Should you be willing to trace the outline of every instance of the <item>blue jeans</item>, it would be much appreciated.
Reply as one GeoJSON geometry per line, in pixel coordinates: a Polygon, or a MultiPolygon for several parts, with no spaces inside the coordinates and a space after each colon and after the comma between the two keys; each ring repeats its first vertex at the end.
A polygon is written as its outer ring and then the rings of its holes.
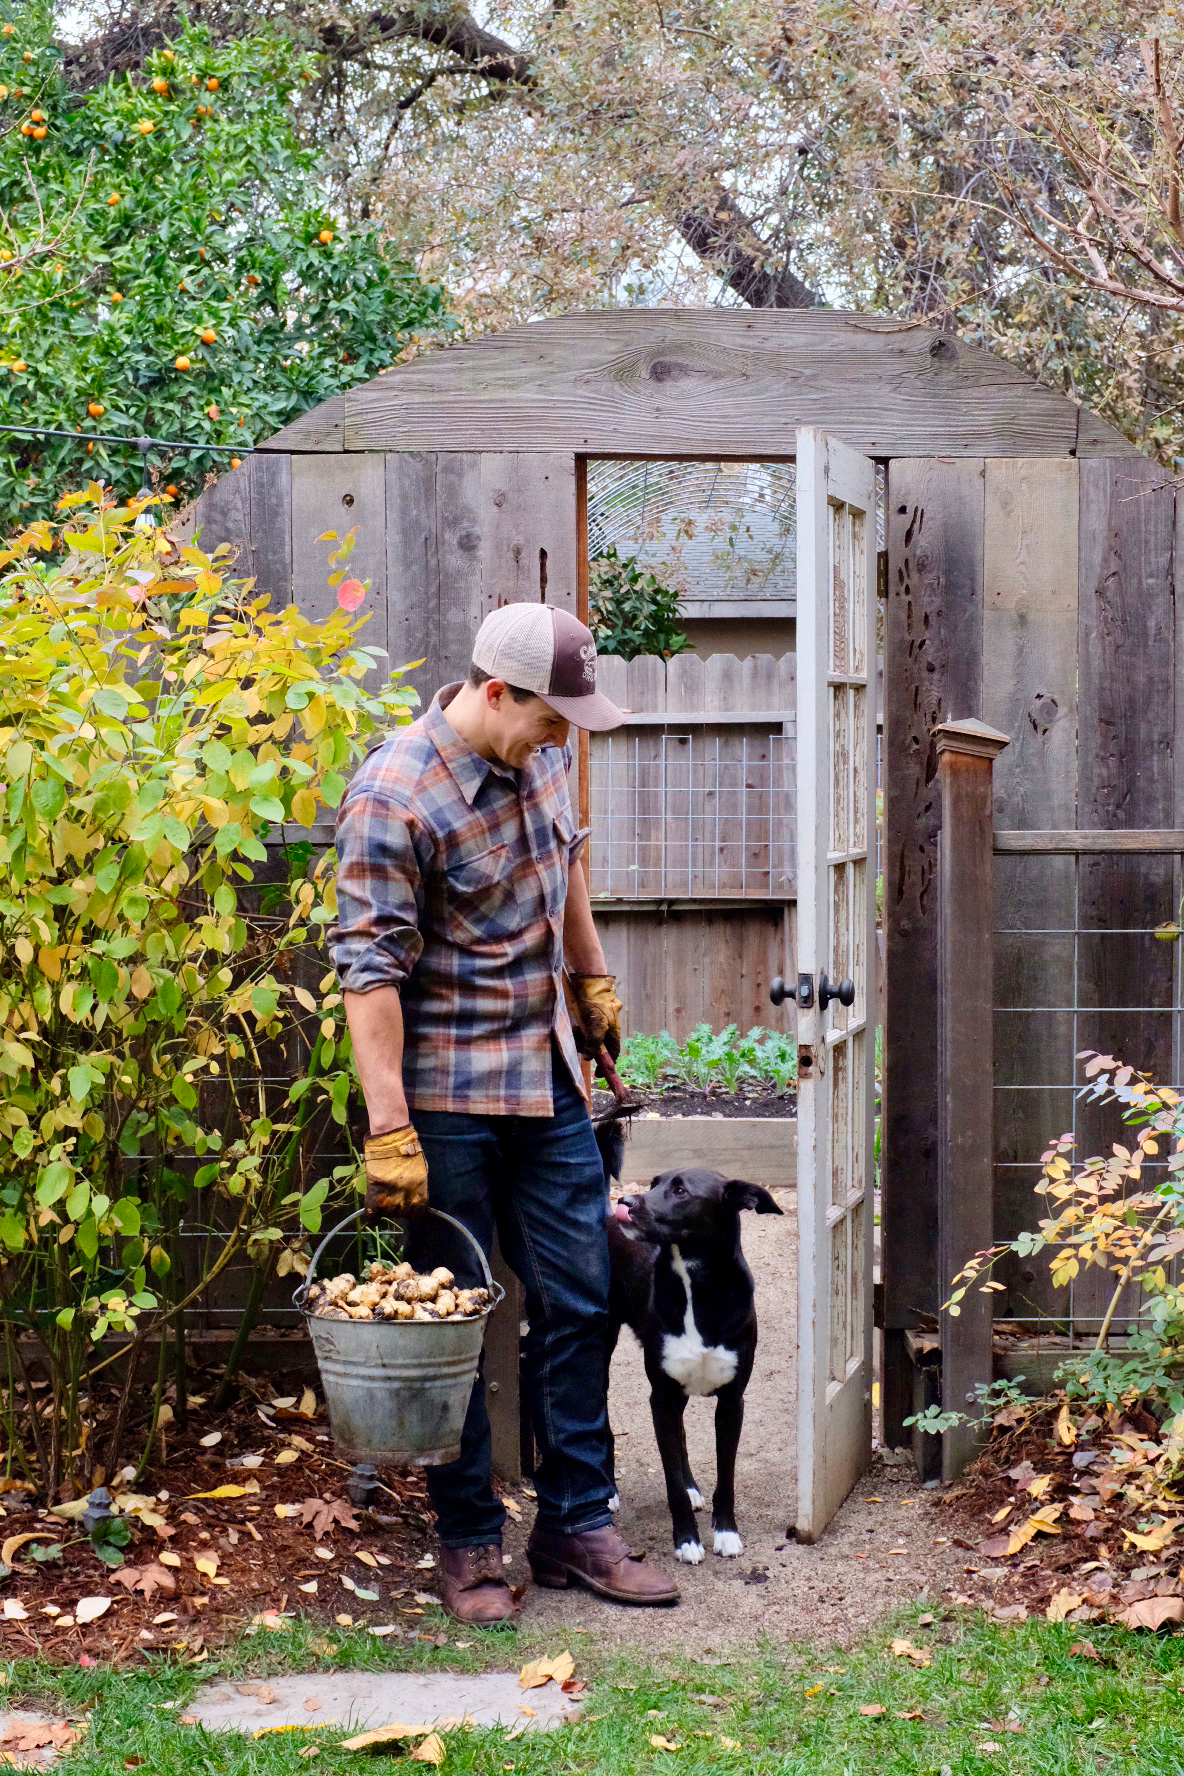
{"type": "MultiPolygon", "coordinates": [[[[539,1523],[562,1533],[578,1533],[610,1524],[605,1342],[609,1281],[605,1178],[586,1104],[558,1053],[553,1054],[554,1115],[549,1118],[411,1110],[428,1163],[430,1203],[464,1223],[489,1255],[496,1227],[504,1257],[524,1286],[528,1332],[523,1346],[522,1375],[541,1456],[535,1476],[539,1523]]],[[[477,1374],[456,1461],[425,1470],[442,1544],[452,1547],[500,1543],[506,1513],[491,1484],[491,1441],[483,1374],[477,1374]]]]}

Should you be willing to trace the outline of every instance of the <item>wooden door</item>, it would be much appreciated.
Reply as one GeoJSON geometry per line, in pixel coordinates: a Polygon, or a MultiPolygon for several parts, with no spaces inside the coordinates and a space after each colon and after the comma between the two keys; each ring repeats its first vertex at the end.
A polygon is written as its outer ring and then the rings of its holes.
{"type": "Polygon", "coordinates": [[[799,1264],[798,1483],[796,1533],[804,1541],[816,1541],[867,1465],[871,1455],[872,1323],[875,854],[875,470],[871,461],[812,427],[798,431],[798,941],[799,1133],[798,1166],[799,1264]],[[843,996],[825,999],[842,982],[843,996]]]}

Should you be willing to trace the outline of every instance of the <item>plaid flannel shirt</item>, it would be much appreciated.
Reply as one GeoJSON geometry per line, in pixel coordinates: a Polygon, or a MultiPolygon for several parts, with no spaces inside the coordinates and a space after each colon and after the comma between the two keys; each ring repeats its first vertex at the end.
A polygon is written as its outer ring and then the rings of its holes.
{"type": "Polygon", "coordinates": [[[391,984],[400,990],[405,1034],[403,1077],[409,1108],[534,1117],[553,1115],[551,1063],[553,1036],[577,1084],[582,1076],[561,985],[563,922],[569,867],[588,835],[575,829],[568,787],[571,750],[544,746],[522,772],[483,759],[452,729],[443,712],[459,685],[443,688],[423,716],[372,752],[352,780],[337,817],[337,922],[328,935],[334,963],[345,990],[362,993],[391,984]]]}

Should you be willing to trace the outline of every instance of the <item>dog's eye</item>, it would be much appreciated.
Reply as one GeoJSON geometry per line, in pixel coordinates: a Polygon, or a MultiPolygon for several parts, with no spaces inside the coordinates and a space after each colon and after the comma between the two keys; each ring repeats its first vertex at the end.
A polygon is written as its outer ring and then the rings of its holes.
{"type": "Polygon", "coordinates": [[[671,1186],[671,1195],[677,1199],[684,1199],[687,1193],[685,1187],[681,1181],[674,1181],[671,1186]]]}

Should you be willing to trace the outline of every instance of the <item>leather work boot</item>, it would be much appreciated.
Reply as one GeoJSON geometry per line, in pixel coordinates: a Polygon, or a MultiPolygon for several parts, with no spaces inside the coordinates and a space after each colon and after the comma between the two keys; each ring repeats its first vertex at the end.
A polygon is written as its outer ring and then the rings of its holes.
{"type": "Polygon", "coordinates": [[[447,1612],[461,1623],[473,1626],[488,1626],[512,1620],[519,1612],[506,1579],[501,1548],[497,1544],[459,1548],[440,1547],[438,1593],[447,1612]]]}
{"type": "Polygon", "coordinates": [[[633,1552],[612,1524],[577,1535],[566,1535],[542,1528],[536,1523],[528,1542],[527,1555],[535,1583],[547,1588],[563,1588],[575,1583],[615,1602],[634,1605],[673,1605],[681,1599],[678,1587],[669,1577],[645,1565],[645,1554],[633,1552]]]}

